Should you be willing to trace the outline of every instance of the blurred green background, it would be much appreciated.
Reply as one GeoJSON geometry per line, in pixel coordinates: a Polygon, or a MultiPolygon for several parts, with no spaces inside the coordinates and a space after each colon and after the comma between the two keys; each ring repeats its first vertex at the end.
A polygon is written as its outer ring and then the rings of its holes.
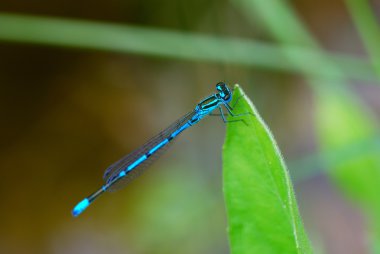
{"type": "Polygon", "coordinates": [[[216,82],[239,83],[253,101],[274,134],[287,162],[295,186],[302,218],[317,253],[376,253],[376,242],[380,242],[380,226],[376,211],[380,212],[379,189],[380,145],[378,131],[380,108],[380,34],[379,29],[380,5],[378,1],[341,0],[304,1],[296,0],[170,1],[136,0],[114,1],[30,1],[1,0],[0,6],[0,109],[2,121],[0,127],[0,164],[2,176],[0,180],[0,253],[152,253],[229,253],[222,187],[221,151],[225,127],[220,119],[210,117],[183,134],[165,155],[142,176],[119,192],[105,195],[93,204],[83,215],[75,219],[69,214],[74,205],[101,185],[103,172],[110,164],[140,145],[194,107],[199,100],[213,92],[216,82]]]}

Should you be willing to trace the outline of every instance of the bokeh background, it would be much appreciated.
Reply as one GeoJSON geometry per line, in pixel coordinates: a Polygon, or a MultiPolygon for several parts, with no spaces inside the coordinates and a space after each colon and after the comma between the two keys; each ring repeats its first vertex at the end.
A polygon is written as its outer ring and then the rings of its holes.
{"type": "MultiPolygon", "coordinates": [[[[58,1],[32,1],[0,0],[0,110],[1,114],[0,137],[0,253],[52,253],[57,254],[80,253],[134,253],[138,254],[181,253],[229,253],[226,229],[227,223],[223,198],[221,156],[225,127],[221,119],[210,117],[181,135],[169,151],[144,174],[123,190],[103,196],[78,218],[71,217],[71,210],[76,203],[102,185],[103,171],[107,166],[143,143],[195,106],[199,100],[213,92],[217,82],[224,81],[231,85],[239,83],[250,97],[273,132],[288,165],[295,187],[300,210],[309,236],[317,253],[372,253],[373,249],[368,218],[363,210],[328,173],[329,167],[324,164],[318,120],[316,95],[321,87],[339,100],[342,93],[335,91],[335,86],[348,93],[371,119],[369,125],[376,130],[380,112],[380,80],[378,60],[380,1],[331,0],[309,1],[294,0],[248,1],[184,0],[58,1]]],[[[378,138],[369,137],[368,142],[350,145],[349,158],[370,150],[380,158],[378,138]]],[[[335,150],[327,153],[333,161],[345,159],[348,155],[335,150]]],[[[340,132],[350,131],[353,126],[345,125],[340,132]]],[[[380,169],[378,164],[373,166],[375,171],[380,169]]]]}

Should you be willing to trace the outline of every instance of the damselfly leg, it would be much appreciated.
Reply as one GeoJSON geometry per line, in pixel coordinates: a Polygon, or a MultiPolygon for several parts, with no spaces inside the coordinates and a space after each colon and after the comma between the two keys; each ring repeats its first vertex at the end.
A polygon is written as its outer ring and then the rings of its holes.
{"type": "Polygon", "coordinates": [[[237,122],[244,122],[245,125],[248,125],[246,121],[243,119],[238,119],[228,120],[227,121],[226,116],[230,115],[233,117],[239,117],[248,115],[255,116],[250,112],[241,113],[237,114],[233,113],[233,110],[238,103],[241,98],[245,96],[243,95],[242,95],[237,98],[232,107],[227,103],[224,103],[220,105],[218,107],[220,113],[213,113],[209,115],[212,116],[220,116],[222,119],[224,123],[237,122]],[[222,105],[227,109],[228,114],[224,113],[223,108],[222,110],[222,105]]]}

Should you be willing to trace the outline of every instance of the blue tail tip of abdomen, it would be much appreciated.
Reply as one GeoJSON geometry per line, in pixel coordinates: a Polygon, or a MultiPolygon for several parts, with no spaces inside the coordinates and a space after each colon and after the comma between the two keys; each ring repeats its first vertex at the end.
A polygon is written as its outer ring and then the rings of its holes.
{"type": "Polygon", "coordinates": [[[72,211],[72,215],[75,217],[76,217],[82,213],[89,205],[90,203],[88,199],[86,198],[84,199],[76,205],[72,211]]]}

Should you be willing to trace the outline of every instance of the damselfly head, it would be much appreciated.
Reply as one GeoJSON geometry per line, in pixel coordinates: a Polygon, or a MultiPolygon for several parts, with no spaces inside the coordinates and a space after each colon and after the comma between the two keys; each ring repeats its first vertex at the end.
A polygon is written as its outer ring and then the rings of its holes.
{"type": "Polygon", "coordinates": [[[223,82],[219,82],[218,84],[217,82],[216,88],[219,92],[219,95],[224,101],[229,102],[232,98],[231,93],[232,95],[231,91],[227,85],[223,82]]]}

